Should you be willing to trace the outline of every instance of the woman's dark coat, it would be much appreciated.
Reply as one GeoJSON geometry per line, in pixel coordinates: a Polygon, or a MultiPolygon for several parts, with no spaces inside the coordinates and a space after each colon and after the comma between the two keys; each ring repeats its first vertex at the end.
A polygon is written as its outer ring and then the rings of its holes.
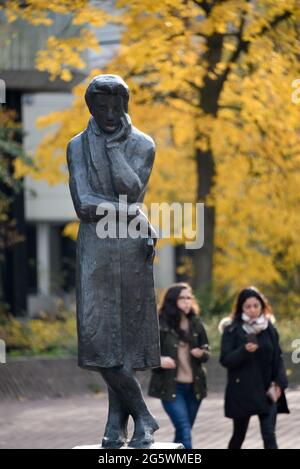
{"type": "MultiPolygon", "coordinates": [[[[153,397],[168,401],[174,401],[176,397],[176,379],[177,369],[164,369],[160,367],[152,371],[148,394],[153,397]]],[[[191,355],[191,363],[193,375],[193,381],[194,393],[197,400],[205,398],[207,394],[206,371],[201,365],[209,359],[209,352],[205,351],[201,358],[196,358],[191,355]]],[[[170,357],[177,361],[177,351],[179,343],[179,338],[177,333],[165,323],[167,322],[160,320],[160,333],[161,355],[170,357]]],[[[203,346],[208,346],[208,339],[203,324],[199,317],[194,315],[189,318],[189,333],[190,349],[203,346]]]]}
{"type": "MultiPolygon", "coordinates": [[[[273,350],[273,353],[270,368],[267,376],[263,376],[261,363],[259,363],[259,356],[256,352],[250,353],[245,348],[247,334],[242,327],[241,322],[234,321],[232,324],[225,328],[222,339],[221,349],[220,362],[228,371],[228,377],[225,395],[225,416],[231,418],[242,418],[260,414],[268,413],[270,408],[270,402],[265,393],[273,380],[284,390],[288,384],[280,347],[278,333],[274,326],[269,322],[268,328],[264,331],[257,335],[258,345],[261,339],[260,334],[265,334],[264,338],[268,340],[273,350]]],[[[283,391],[281,396],[277,403],[279,413],[289,413],[284,392],[283,391]]]]}

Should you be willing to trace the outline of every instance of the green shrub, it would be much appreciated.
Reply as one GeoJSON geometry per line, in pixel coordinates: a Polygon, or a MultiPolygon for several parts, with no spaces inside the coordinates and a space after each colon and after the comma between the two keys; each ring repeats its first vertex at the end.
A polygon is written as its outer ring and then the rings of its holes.
{"type": "Polygon", "coordinates": [[[15,356],[18,355],[38,355],[42,354],[53,355],[59,355],[74,354],[76,351],[76,322],[74,313],[68,312],[62,312],[59,317],[55,317],[48,315],[35,319],[19,320],[9,315],[2,316],[0,323],[0,337],[5,340],[8,354],[15,356]]]}

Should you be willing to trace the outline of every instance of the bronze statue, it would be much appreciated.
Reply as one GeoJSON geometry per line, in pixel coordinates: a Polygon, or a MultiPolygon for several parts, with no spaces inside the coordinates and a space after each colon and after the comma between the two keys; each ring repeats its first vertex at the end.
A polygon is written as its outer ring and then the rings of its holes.
{"type": "MultiPolygon", "coordinates": [[[[80,221],[80,225],[77,243],[77,280],[76,284],[78,347],[78,363],[81,368],[100,371],[108,387],[109,405],[108,418],[102,443],[104,448],[117,448],[126,443],[128,416],[132,416],[135,425],[133,436],[127,446],[138,448],[148,448],[153,442],[153,434],[158,428],[158,424],[146,406],[139,383],[135,375],[135,370],[151,368],[160,366],[159,338],[155,295],[153,279],[153,265],[155,237],[152,227],[137,204],[142,202],[154,161],[155,149],[153,140],[132,125],[128,114],[129,89],[125,82],[117,75],[98,75],[90,82],[85,95],[86,102],[92,116],[86,129],[68,143],[67,158],[70,177],[70,190],[75,209],[80,221]],[[96,232],[97,223],[102,216],[95,212],[99,204],[107,204],[114,209],[119,216],[130,207],[129,222],[134,216],[148,228],[147,237],[130,238],[122,236],[99,238],[96,232]],[[127,196],[128,204],[118,204],[119,196],[127,196]]],[[[125,223],[118,218],[117,224],[125,223]]]]}

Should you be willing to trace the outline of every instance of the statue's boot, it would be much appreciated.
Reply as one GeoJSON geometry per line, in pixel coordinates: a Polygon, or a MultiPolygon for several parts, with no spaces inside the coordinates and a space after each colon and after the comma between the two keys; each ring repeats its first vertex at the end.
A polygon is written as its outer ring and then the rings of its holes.
{"type": "Polygon", "coordinates": [[[135,425],[134,433],[129,445],[135,448],[149,448],[154,441],[153,434],[159,427],[155,419],[149,411],[143,397],[140,385],[133,371],[125,367],[115,367],[113,368],[102,368],[101,373],[106,382],[111,388],[121,401],[123,406],[127,408],[134,421],[135,425]]]}
{"type": "Polygon", "coordinates": [[[128,442],[128,447],[137,448],[143,448],[148,449],[154,442],[153,433],[159,429],[159,426],[153,415],[149,414],[144,417],[135,420],[135,428],[134,433],[129,443],[128,442]]]}
{"type": "Polygon", "coordinates": [[[127,427],[128,423],[129,413],[124,407],[119,399],[110,386],[108,386],[109,404],[109,412],[104,434],[102,441],[102,447],[107,449],[112,448],[116,449],[121,447],[126,444],[127,438],[127,427]]]}

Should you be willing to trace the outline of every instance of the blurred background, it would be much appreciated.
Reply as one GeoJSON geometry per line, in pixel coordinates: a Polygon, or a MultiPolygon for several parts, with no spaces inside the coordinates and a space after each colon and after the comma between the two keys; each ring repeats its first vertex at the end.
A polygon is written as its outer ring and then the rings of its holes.
{"type": "Polygon", "coordinates": [[[83,98],[88,81],[98,73],[117,73],[130,85],[131,95],[129,111],[134,125],[153,136],[157,147],[157,155],[146,198],[146,203],[205,203],[205,224],[197,228],[204,234],[204,246],[198,250],[186,250],[184,238],[161,240],[158,245],[155,275],[158,302],[166,287],[176,281],[189,281],[195,290],[212,346],[211,385],[214,390],[223,390],[224,382],[217,361],[220,339],[217,327],[219,320],[230,313],[234,296],[243,286],[256,285],[268,297],[273,308],[286,357],[288,370],[293,386],[299,384],[299,366],[292,362],[293,341],[300,337],[300,59],[300,2],[296,0],[170,0],[155,2],[150,0],[54,1],[46,5],[44,1],[0,1],[0,77],[6,87],[5,100],[0,106],[0,339],[5,340],[7,357],[12,368],[0,367],[0,392],[3,398],[68,396],[76,391],[98,392],[101,386],[96,379],[76,376],[75,262],[77,223],[69,192],[65,153],[67,142],[86,127],[89,116],[83,98]],[[65,385],[58,389],[56,382],[61,380],[62,375],[66,376],[65,385]],[[44,373],[46,377],[38,387],[35,380],[44,373]]]}

